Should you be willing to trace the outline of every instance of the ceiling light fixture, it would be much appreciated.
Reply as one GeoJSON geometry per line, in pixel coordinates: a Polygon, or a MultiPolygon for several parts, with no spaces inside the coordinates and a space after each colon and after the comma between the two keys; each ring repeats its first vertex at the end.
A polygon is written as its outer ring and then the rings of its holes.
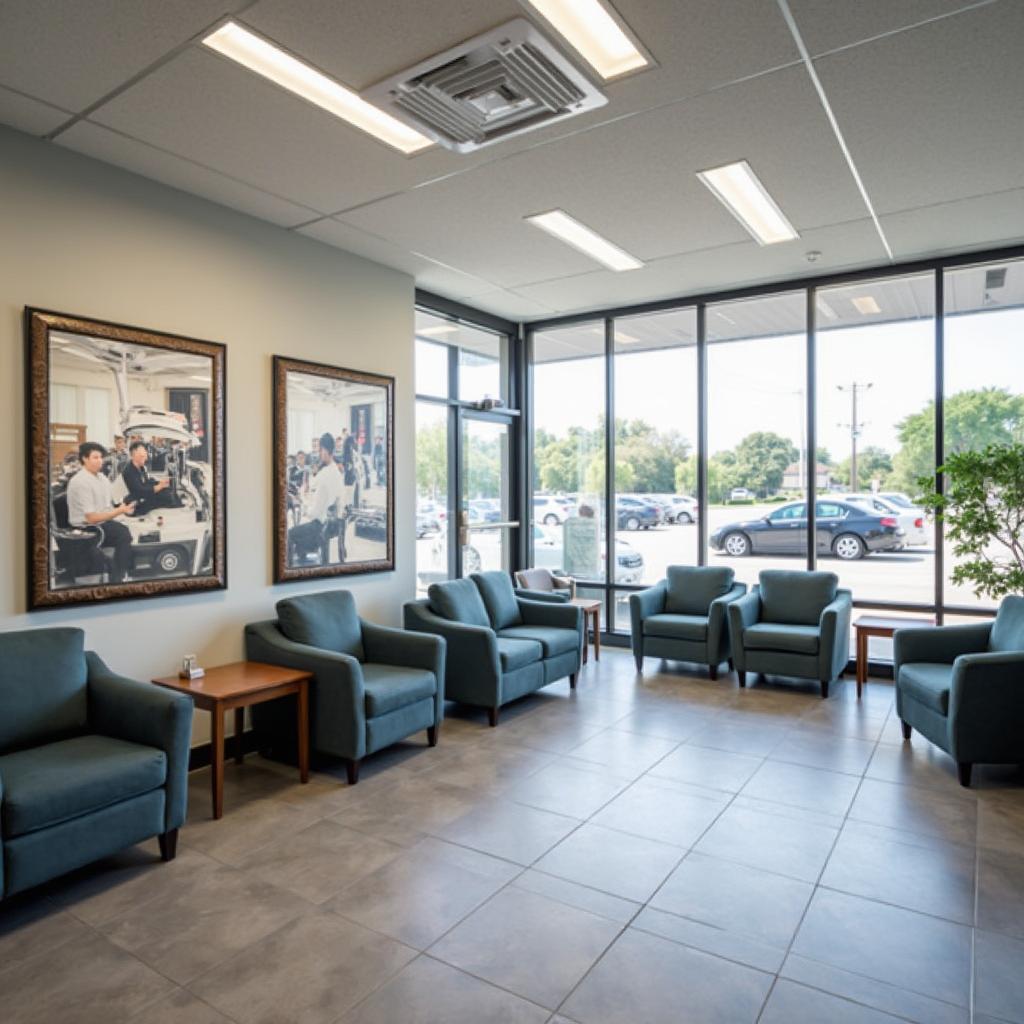
{"type": "Polygon", "coordinates": [[[614,78],[649,65],[651,61],[638,47],[618,20],[600,0],[523,0],[546,20],[605,80],[614,78]]]}
{"type": "Polygon", "coordinates": [[[638,269],[644,266],[642,262],[601,236],[560,209],[526,217],[525,220],[545,231],[612,270],[618,272],[638,269]]]}
{"type": "Polygon", "coordinates": [[[641,339],[620,331],[616,331],[615,338],[616,343],[629,344],[641,344],[641,339]]]}
{"type": "Polygon", "coordinates": [[[431,337],[441,336],[457,332],[458,328],[454,325],[447,324],[445,325],[439,325],[422,328],[416,331],[416,335],[431,337]]]}
{"type": "Polygon", "coordinates": [[[744,160],[697,173],[697,177],[728,209],[761,246],[797,239],[799,235],[754,173],[748,162],[744,160]]]}
{"type": "Polygon", "coordinates": [[[362,99],[354,92],[294,57],[235,22],[229,21],[202,40],[204,45],[358,128],[406,154],[410,154],[433,145],[433,141],[362,99]]]}
{"type": "Polygon", "coordinates": [[[816,303],[817,309],[829,319],[834,320],[838,319],[838,315],[831,305],[822,298],[818,298],[816,303]]]}
{"type": "Polygon", "coordinates": [[[879,305],[873,296],[868,295],[866,296],[854,297],[850,300],[860,314],[865,315],[878,314],[882,312],[879,305]]]}

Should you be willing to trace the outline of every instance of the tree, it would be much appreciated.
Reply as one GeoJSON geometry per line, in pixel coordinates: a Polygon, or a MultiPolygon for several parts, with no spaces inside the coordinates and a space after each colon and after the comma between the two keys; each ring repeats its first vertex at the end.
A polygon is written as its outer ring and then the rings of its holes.
{"type": "MultiPolygon", "coordinates": [[[[947,457],[963,452],[983,449],[990,445],[1005,445],[1024,440],[1024,396],[1013,395],[1005,388],[994,387],[960,392],[947,398],[944,403],[944,449],[947,457]]],[[[894,457],[892,487],[912,493],[916,491],[919,478],[934,474],[935,461],[935,406],[932,400],[919,412],[910,415],[898,424],[898,435],[901,447],[894,457]]]]}
{"type": "Polygon", "coordinates": [[[737,481],[733,486],[744,486],[756,492],[763,498],[780,489],[786,468],[798,459],[800,453],[792,441],[775,433],[762,431],[748,435],[736,447],[734,469],[737,481]]]}
{"type": "Polygon", "coordinates": [[[835,471],[835,476],[839,482],[848,485],[853,491],[871,490],[873,481],[877,480],[883,487],[893,470],[893,460],[889,453],[877,446],[868,446],[858,452],[857,459],[857,481],[851,481],[851,466],[849,457],[840,462],[835,471]]]}
{"type": "Polygon", "coordinates": [[[447,494],[448,462],[448,434],[446,422],[439,422],[417,428],[416,437],[416,475],[418,496],[435,500],[443,500],[447,494]]]}

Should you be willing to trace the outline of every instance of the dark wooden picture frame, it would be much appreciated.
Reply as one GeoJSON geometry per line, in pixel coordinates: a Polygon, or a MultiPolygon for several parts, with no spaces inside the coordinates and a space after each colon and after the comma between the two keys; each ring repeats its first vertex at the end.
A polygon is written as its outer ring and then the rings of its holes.
{"type": "Polygon", "coordinates": [[[226,348],[223,344],[29,307],[25,308],[28,607],[34,609],[224,589],[227,585],[225,397],[226,348]],[[88,446],[83,463],[80,445],[88,446]]]}
{"type": "Polygon", "coordinates": [[[273,356],[274,582],[284,582],[394,570],[394,377],[279,356],[273,356]],[[324,438],[334,443],[324,448],[324,438]]]}

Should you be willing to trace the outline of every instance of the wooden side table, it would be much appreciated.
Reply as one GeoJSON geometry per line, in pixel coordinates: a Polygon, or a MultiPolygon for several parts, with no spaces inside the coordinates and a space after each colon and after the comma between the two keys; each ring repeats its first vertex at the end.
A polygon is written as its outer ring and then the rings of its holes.
{"type": "Polygon", "coordinates": [[[583,650],[583,663],[586,664],[588,660],[588,646],[586,634],[591,627],[593,631],[595,656],[595,660],[599,660],[600,654],[600,612],[602,603],[601,599],[577,598],[570,599],[569,604],[583,610],[585,623],[585,640],[583,650]]]}
{"type": "Polygon", "coordinates": [[[891,638],[896,630],[904,628],[935,626],[934,619],[885,617],[877,616],[862,616],[854,622],[856,637],[856,678],[857,698],[861,697],[863,687],[868,681],[868,641],[871,636],[891,638]]]}
{"type": "Polygon", "coordinates": [[[298,701],[298,752],[300,783],[307,783],[309,776],[309,714],[308,683],[312,677],[311,673],[258,662],[239,662],[208,669],[203,677],[193,680],[172,676],[153,679],[154,684],[186,694],[192,698],[195,706],[211,712],[212,788],[213,818],[220,819],[223,814],[224,751],[225,742],[224,711],[235,710],[235,763],[243,762],[243,736],[244,708],[295,693],[298,701]]]}

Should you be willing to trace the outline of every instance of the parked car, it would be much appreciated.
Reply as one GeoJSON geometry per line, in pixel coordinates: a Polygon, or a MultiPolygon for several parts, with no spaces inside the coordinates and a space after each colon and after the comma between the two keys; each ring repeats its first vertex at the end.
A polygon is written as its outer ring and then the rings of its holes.
{"type": "Polygon", "coordinates": [[[672,521],[683,524],[692,524],[696,522],[699,514],[698,503],[695,498],[687,496],[671,495],[672,515],[672,521]]]}
{"type": "Polygon", "coordinates": [[[926,545],[929,541],[925,525],[925,519],[923,511],[910,506],[901,505],[879,494],[869,493],[850,493],[842,495],[842,500],[856,504],[883,515],[896,515],[905,534],[905,544],[915,546],[926,545]]]}
{"type": "Polygon", "coordinates": [[[625,529],[633,531],[641,529],[648,529],[661,523],[663,518],[661,510],[658,506],[638,498],[623,495],[616,498],[616,513],[617,529],[625,529]]]}
{"type": "Polygon", "coordinates": [[[479,523],[501,522],[501,504],[495,499],[471,499],[467,504],[471,522],[479,523]]]}
{"type": "MultiPolygon", "coordinates": [[[[553,571],[562,569],[564,564],[561,531],[534,525],[533,538],[533,563],[536,567],[549,569],[553,571]]],[[[620,584],[639,583],[643,579],[644,560],[642,555],[625,540],[615,540],[615,554],[616,562],[614,582],[620,584]]],[[[600,546],[600,556],[603,567],[606,557],[605,545],[603,541],[600,546]]]]}
{"type": "Polygon", "coordinates": [[[416,537],[419,539],[429,536],[438,535],[441,531],[441,525],[437,518],[424,512],[417,512],[416,519],[416,537]]]}
{"type": "Polygon", "coordinates": [[[424,500],[417,502],[417,512],[435,519],[440,523],[444,523],[447,517],[447,506],[443,501],[424,500]]]}
{"type": "Polygon", "coordinates": [[[577,514],[577,510],[574,500],[565,497],[542,495],[534,495],[533,500],[533,516],[536,524],[550,526],[561,525],[565,520],[577,514]]]}
{"type": "Polygon", "coordinates": [[[751,500],[755,497],[754,492],[744,487],[735,487],[730,490],[729,499],[731,501],[744,501],[751,500]]]}
{"type": "MultiPolygon", "coordinates": [[[[904,534],[896,515],[881,515],[856,504],[832,499],[819,499],[816,504],[816,544],[819,554],[832,554],[843,560],[860,559],[873,552],[898,550],[905,542],[904,534]]],[[[732,556],[805,554],[807,549],[806,502],[792,502],[781,506],[761,518],[727,524],[718,529],[709,539],[711,547],[732,556]]]]}

